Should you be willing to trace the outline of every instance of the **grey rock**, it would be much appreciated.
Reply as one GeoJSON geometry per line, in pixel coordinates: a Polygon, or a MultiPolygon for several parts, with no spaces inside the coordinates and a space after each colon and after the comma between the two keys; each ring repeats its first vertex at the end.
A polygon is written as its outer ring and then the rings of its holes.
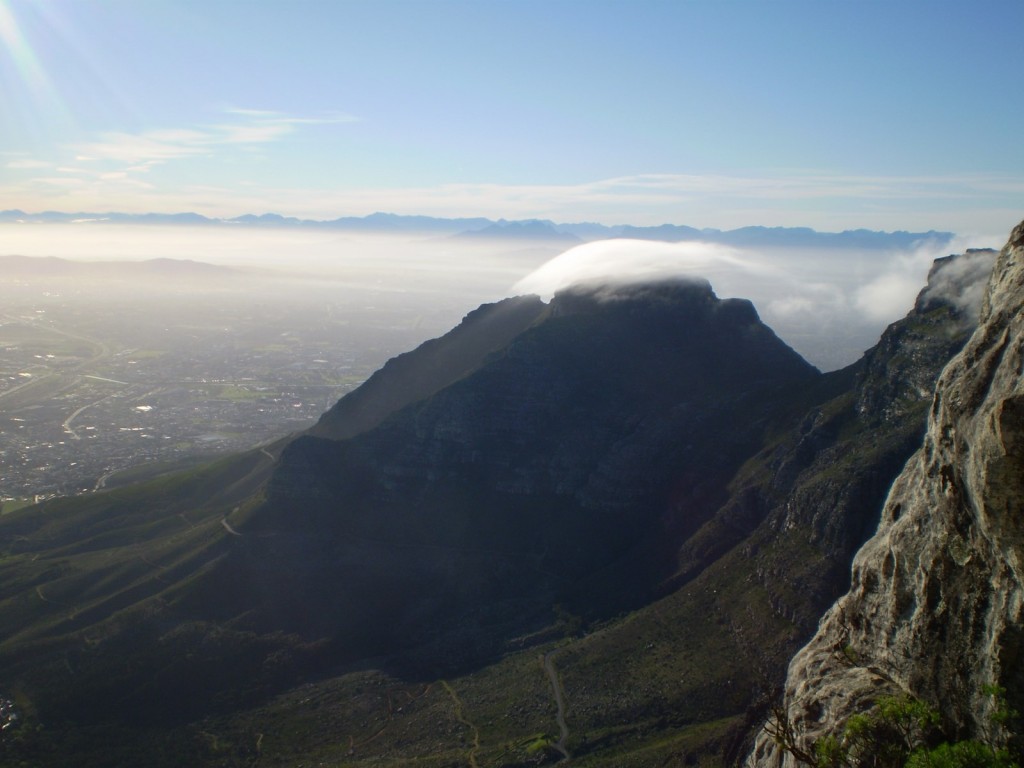
{"type": "MultiPolygon", "coordinates": [[[[963,349],[945,368],[936,386],[923,444],[908,462],[889,493],[878,530],[854,558],[851,589],[824,616],[814,637],[791,661],[785,691],[785,712],[808,746],[823,735],[838,733],[849,716],[867,710],[879,696],[905,692],[938,707],[949,730],[963,737],[978,733],[990,712],[981,686],[992,683],[1007,686],[1009,703],[1019,708],[1024,674],[1021,615],[1024,598],[1021,557],[1024,540],[1024,223],[1020,224],[998,257],[982,303],[979,326],[963,349]]],[[[751,766],[794,766],[796,761],[762,733],[747,761],[751,766]]]]}

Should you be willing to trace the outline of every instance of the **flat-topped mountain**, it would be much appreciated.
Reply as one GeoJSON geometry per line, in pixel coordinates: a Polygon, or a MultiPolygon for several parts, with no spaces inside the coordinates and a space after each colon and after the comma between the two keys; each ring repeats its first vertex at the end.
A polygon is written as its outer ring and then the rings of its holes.
{"type": "MultiPolygon", "coordinates": [[[[429,397],[392,414],[375,429],[344,441],[301,436],[285,449],[267,488],[267,499],[242,526],[248,556],[231,571],[231,580],[252,579],[264,597],[249,616],[279,611],[289,630],[337,635],[357,625],[363,634],[380,611],[390,616],[371,640],[377,648],[397,646],[450,624],[464,632],[468,621],[512,622],[517,632],[538,628],[556,602],[598,616],[636,603],[672,572],[669,542],[697,528],[726,494],[726,482],[772,422],[774,399],[784,390],[821,376],[760,323],[749,302],[717,300],[707,283],[675,283],[634,289],[573,291],[557,295],[542,317],[467,375],[429,397]],[[317,604],[292,615],[296,590],[317,604]]],[[[482,653],[492,638],[480,636],[473,644],[482,653]]]]}

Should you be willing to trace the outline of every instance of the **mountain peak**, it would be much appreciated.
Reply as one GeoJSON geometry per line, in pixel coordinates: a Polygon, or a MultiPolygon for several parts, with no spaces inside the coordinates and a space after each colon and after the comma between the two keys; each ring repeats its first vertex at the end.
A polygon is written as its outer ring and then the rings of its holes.
{"type": "MultiPolygon", "coordinates": [[[[464,338],[479,340],[477,330],[505,304],[487,308],[434,345],[426,345],[342,402],[355,404],[379,389],[418,393],[365,432],[351,433],[342,418],[359,418],[363,409],[345,406],[332,417],[330,438],[352,434],[350,440],[299,438],[284,451],[267,493],[267,503],[253,518],[254,546],[265,539],[274,546],[249,561],[254,594],[268,591],[283,569],[293,569],[296,590],[313,595],[318,589],[331,597],[308,612],[316,621],[288,625],[288,631],[336,633],[344,646],[350,623],[380,608],[366,601],[376,582],[399,578],[392,564],[401,561],[403,586],[396,587],[387,608],[393,620],[376,631],[416,634],[438,626],[460,626],[487,614],[525,632],[558,601],[571,599],[599,615],[635,602],[675,568],[661,547],[665,514],[686,530],[710,513],[736,466],[758,443],[774,393],[821,376],[759,321],[749,302],[717,299],[706,281],[677,281],[615,288],[589,286],[561,292],[545,310],[536,298],[518,300],[520,328],[498,345],[480,344],[469,365],[445,363],[464,338]],[[285,538],[306,539],[315,531],[317,545],[301,566],[279,560],[285,538]],[[542,529],[552,540],[573,542],[571,550],[537,562],[536,537],[542,529]],[[633,547],[650,553],[648,566],[636,573],[624,559],[633,547]],[[424,371],[442,371],[448,383],[423,393],[424,371]],[[715,450],[693,454],[699,435],[715,450]],[[338,563],[359,562],[358,573],[346,572],[338,563]],[[678,490],[680,484],[699,478],[691,493],[678,490]],[[346,613],[339,613],[343,591],[346,613]]],[[[381,634],[375,639],[385,648],[398,637],[381,634]]],[[[479,642],[499,642],[497,634],[479,642]]]]}

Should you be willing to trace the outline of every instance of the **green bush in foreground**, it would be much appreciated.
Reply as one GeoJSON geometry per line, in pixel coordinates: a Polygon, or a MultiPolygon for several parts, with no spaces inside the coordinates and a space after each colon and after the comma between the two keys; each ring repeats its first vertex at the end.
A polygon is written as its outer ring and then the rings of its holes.
{"type": "Polygon", "coordinates": [[[870,712],[851,716],[840,734],[829,735],[818,740],[808,748],[804,747],[782,708],[777,708],[765,729],[778,745],[801,763],[812,768],[1020,768],[1020,756],[1011,749],[1011,730],[1019,715],[1007,707],[1004,690],[996,686],[985,686],[984,693],[995,701],[990,725],[978,739],[949,742],[942,733],[938,711],[910,695],[881,697],[870,712]]]}

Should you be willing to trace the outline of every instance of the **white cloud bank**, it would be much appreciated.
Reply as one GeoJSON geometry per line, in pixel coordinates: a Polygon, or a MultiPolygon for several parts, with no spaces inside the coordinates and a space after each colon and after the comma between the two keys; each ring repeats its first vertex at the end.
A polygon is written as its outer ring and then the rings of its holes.
{"type": "Polygon", "coordinates": [[[512,290],[517,293],[535,293],[547,298],[557,291],[577,283],[608,283],[620,285],[684,276],[705,278],[714,283],[735,274],[761,275],[768,276],[773,270],[770,266],[744,256],[739,250],[716,244],[697,242],[672,243],[625,239],[615,239],[589,243],[569,249],[518,282],[512,290]]]}
{"type": "Polygon", "coordinates": [[[605,283],[617,285],[678,277],[706,277],[720,297],[750,298],[764,321],[810,361],[826,371],[851,363],[876,342],[884,327],[905,315],[926,283],[927,274],[935,258],[964,250],[962,242],[936,249],[935,245],[904,252],[766,248],[746,250],[696,242],[672,244],[622,239],[590,243],[567,250],[515,284],[512,293],[536,293],[545,297],[576,283],[605,283]]]}

